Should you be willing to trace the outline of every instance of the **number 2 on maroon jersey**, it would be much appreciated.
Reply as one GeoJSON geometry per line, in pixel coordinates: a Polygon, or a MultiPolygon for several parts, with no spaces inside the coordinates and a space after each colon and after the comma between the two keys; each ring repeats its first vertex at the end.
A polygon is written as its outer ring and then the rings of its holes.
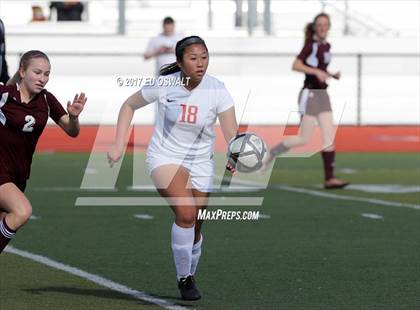
{"type": "Polygon", "coordinates": [[[34,117],[30,115],[26,115],[25,118],[26,123],[25,124],[23,127],[22,131],[27,132],[32,132],[34,128],[35,123],[35,119],[34,117]]]}
{"type": "Polygon", "coordinates": [[[181,122],[186,122],[194,124],[198,121],[197,120],[198,106],[193,105],[189,105],[181,104],[182,110],[181,122]]]}

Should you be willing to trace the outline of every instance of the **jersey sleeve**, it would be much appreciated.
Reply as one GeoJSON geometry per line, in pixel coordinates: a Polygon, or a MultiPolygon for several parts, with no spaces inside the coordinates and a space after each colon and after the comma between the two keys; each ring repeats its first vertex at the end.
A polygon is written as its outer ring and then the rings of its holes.
{"type": "Polygon", "coordinates": [[[158,87],[155,82],[154,84],[147,84],[143,86],[140,90],[140,93],[145,100],[145,101],[149,103],[149,104],[158,100],[159,96],[159,87],[158,87]]]}
{"type": "Polygon", "coordinates": [[[53,119],[55,123],[59,123],[58,122],[62,116],[67,114],[63,107],[53,94],[49,92],[46,92],[45,96],[46,96],[47,103],[49,108],[49,116],[53,119]]]}
{"type": "Polygon", "coordinates": [[[225,111],[234,106],[234,102],[233,99],[223,83],[221,83],[221,85],[219,89],[218,90],[219,94],[218,95],[217,110],[217,114],[221,113],[225,111]]]}
{"type": "Polygon", "coordinates": [[[306,43],[305,44],[300,52],[297,56],[297,58],[303,61],[303,62],[308,58],[312,51],[312,42],[310,41],[306,43]]]}

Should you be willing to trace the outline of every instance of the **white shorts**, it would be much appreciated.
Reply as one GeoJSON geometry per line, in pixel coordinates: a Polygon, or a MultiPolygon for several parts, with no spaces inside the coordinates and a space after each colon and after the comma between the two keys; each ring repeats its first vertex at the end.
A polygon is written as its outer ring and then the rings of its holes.
{"type": "Polygon", "coordinates": [[[214,163],[213,159],[195,161],[183,160],[160,155],[150,155],[148,154],[146,158],[146,162],[150,176],[154,169],[160,166],[172,164],[182,166],[187,169],[190,175],[190,180],[193,188],[201,192],[211,192],[213,189],[214,167],[214,163]]]}

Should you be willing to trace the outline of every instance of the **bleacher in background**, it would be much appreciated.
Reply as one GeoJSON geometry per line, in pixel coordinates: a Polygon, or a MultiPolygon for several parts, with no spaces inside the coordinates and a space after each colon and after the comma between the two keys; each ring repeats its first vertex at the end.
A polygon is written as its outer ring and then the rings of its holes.
{"type": "MultiPolygon", "coordinates": [[[[22,1],[0,0],[0,15],[6,26],[7,35],[8,61],[11,72],[16,70],[19,54],[30,49],[42,49],[50,55],[53,68],[52,75],[48,88],[58,94],[60,100],[65,103],[76,91],[85,90],[89,97],[89,103],[82,119],[84,123],[115,122],[115,114],[123,100],[138,88],[132,87],[117,87],[117,77],[130,78],[153,75],[154,61],[144,61],[142,56],[149,38],[160,31],[162,18],[168,15],[173,16],[177,23],[177,30],[186,34],[198,34],[206,39],[211,55],[209,73],[223,80],[234,96],[240,112],[244,109],[247,95],[252,92],[243,120],[257,124],[284,124],[288,119],[297,124],[298,117],[290,118],[290,111],[296,111],[297,94],[302,84],[303,75],[291,72],[291,64],[303,41],[303,27],[322,9],[331,14],[333,26],[330,37],[335,55],[330,70],[342,70],[342,81],[331,81],[330,89],[336,120],[346,124],[419,124],[420,78],[420,49],[418,24],[420,7],[420,1],[348,1],[348,15],[345,17],[345,1],[271,1],[273,35],[265,36],[262,25],[263,1],[259,1],[257,7],[258,23],[252,36],[248,35],[247,26],[235,28],[235,1],[229,0],[212,1],[212,28],[209,27],[208,1],[148,0],[126,1],[126,35],[118,35],[118,0],[95,1],[82,1],[86,6],[82,22],[31,22],[31,6],[38,5],[49,15],[48,1],[22,1]],[[109,115],[103,115],[106,106],[111,111],[109,115]],[[345,18],[349,27],[345,35],[345,18]]],[[[142,112],[136,122],[150,124],[153,120],[153,108],[142,112]]],[[[245,12],[247,2],[243,0],[245,12]]]]}
{"type": "MultiPolygon", "coordinates": [[[[311,20],[315,13],[323,10],[330,14],[334,27],[331,34],[336,37],[344,34],[362,36],[419,36],[418,22],[420,7],[419,1],[401,0],[391,0],[387,1],[367,0],[363,1],[351,0],[346,1],[328,0],[288,0],[276,1],[272,0],[270,6],[271,14],[272,34],[276,36],[301,36],[302,25],[311,20]]],[[[241,35],[246,33],[248,0],[242,0],[243,20],[243,27],[235,27],[235,12],[236,6],[234,0],[219,0],[215,1],[199,0],[125,0],[125,6],[126,30],[128,34],[147,36],[159,30],[159,25],[163,15],[171,15],[175,17],[180,27],[185,30],[192,29],[196,31],[212,31],[219,35],[241,35]],[[209,1],[211,5],[211,18],[209,14],[209,1]],[[213,19],[209,27],[209,18],[213,19]]],[[[0,15],[11,33],[74,33],[111,34],[117,32],[119,17],[119,0],[87,0],[81,1],[85,8],[82,23],[63,23],[59,26],[53,22],[56,14],[52,13],[53,21],[28,25],[32,18],[32,7],[37,6],[41,7],[46,17],[50,17],[49,1],[41,0],[0,0],[0,15]],[[54,23],[54,27],[48,27],[49,23],[54,23]]],[[[257,23],[255,35],[262,34],[264,0],[256,0],[257,4],[257,23]]]]}

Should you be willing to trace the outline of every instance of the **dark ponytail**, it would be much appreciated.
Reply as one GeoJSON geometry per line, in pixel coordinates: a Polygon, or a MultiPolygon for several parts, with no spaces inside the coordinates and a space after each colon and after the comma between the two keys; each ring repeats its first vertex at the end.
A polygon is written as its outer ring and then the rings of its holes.
{"type": "Polygon", "coordinates": [[[177,62],[163,65],[160,69],[160,70],[159,74],[163,76],[175,73],[180,71],[181,70],[179,66],[178,67],[177,63],[178,62],[182,63],[184,54],[186,47],[187,47],[194,44],[202,44],[208,52],[208,50],[204,40],[198,36],[190,36],[184,38],[177,42],[175,49],[175,53],[177,61],[177,62]]]}
{"type": "Polygon", "coordinates": [[[49,59],[48,56],[44,53],[40,51],[36,50],[30,50],[22,55],[20,59],[19,66],[18,70],[16,72],[13,76],[6,84],[7,85],[15,85],[21,82],[20,69],[21,69],[25,71],[29,66],[31,60],[35,58],[42,58],[48,61],[49,63],[49,59]]]}
{"type": "Polygon", "coordinates": [[[305,44],[312,40],[314,35],[315,35],[315,26],[318,18],[323,17],[327,18],[329,22],[329,24],[331,24],[329,15],[325,13],[322,12],[315,16],[312,22],[306,24],[304,31],[305,39],[305,44]]]}
{"type": "Polygon", "coordinates": [[[305,42],[305,44],[309,42],[313,37],[315,33],[314,28],[315,28],[313,22],[311,22],[306,24],[304,32],[305,36],[304,44],[305,42]]]}
{"type": "Polygon", "coordinates": [[[165,76],[166,75],[172,74],[180,71],[180,67],[177,64],[177,62],[173,62],[175,63],[166,64],[161,67],[159,73],[159,75],[165,76]]]}

